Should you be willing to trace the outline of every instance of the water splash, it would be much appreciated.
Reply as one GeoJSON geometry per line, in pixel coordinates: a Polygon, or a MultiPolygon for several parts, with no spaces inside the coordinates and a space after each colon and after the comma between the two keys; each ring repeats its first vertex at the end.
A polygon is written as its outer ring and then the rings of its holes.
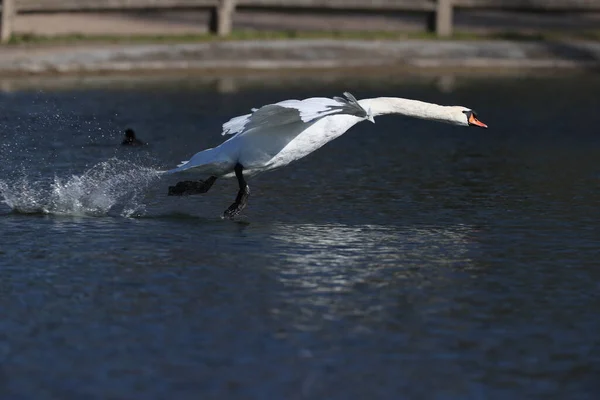
{"type": "Polygon", "coordinates": [[[97,216],[106,215],[111,211],[116,211],[127,217],[144,212],[143,195],[150,184],[159,177],[160,171],[113,158],[95,165],[81,175],[73,175],[67,178],[55,177],[46,181],[42,180],[32,182],[25,176],[12,181],[6,181],[0,180],[0,199],[14,211],[21,213],[37,213],[80,216],[89,215],[97,216]]]}

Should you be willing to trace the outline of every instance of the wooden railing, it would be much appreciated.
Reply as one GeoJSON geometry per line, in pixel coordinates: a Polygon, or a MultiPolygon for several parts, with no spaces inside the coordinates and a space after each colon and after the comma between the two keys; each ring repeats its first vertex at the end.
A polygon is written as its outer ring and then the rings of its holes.
{"type": "Polygon", "coordinates": [[[148,9],[178,9],[187,8],[210,9],[212,14],[211,30],[221,36],[229,35],[232,28],[232,16],[236,7],[243,8],[294,9],[335,10],[402,11],[430,13],[433,17],[433,28],[439,37],[451,36],[453,28],[453,8],[484,8],[491,9],[573,11],[600,11],[600,0],[0,0],[2,2],[0,26],[0,39],[3,43],[10,40],[14,18],[19,13],[35,13],[72,12],[148,9]]]}

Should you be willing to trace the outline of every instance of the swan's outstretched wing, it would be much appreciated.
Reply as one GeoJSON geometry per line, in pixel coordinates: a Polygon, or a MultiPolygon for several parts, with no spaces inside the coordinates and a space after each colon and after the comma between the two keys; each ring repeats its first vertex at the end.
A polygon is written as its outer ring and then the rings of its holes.
{"type": "Polygon", "coordinates": [[[339,97],[329,98],[311,98],[303,100],[288,100],[254,109],[252,113],[234,118],[223,125],[223,136],[231,133],[232,137],[210,152],[206,151],[196,154],[188,161],[182,162],[179,167],[169,172],[177,172],[182,170],[204,166],[209,166],[215,170],[235,160],[243,163],[246,168],[251,168],[257,166],[263,166],[283,149],[295,138],[317,121],[325,117],[333,115],[345,115],[372,120],[371,114],[364,109],[351,94],[346,92],[344,98],[339,97]]]}
{"type": "Polygon", "coordinates": [[[341,97],[327,98],[310,98],[303,100],[288,100],[254,109],[252,113],[233,118],[223,125],[222,135],[236,135],[258,130],[265,129],[272,131],[280,127],[291,124],[299,124],[308,126],[323,117],[338,114],[351,115],[371,120],[370,112],[362,108],[352,94],[344,92],[345,99],[341,97]]]}

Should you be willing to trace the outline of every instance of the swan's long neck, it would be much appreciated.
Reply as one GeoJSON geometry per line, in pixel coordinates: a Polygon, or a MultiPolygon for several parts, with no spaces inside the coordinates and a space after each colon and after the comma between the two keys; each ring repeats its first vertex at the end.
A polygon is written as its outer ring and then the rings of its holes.
{"type": "Polygon", "coordinates": [[[360,105],[374,116],[389,114],[399,114],[411,117],[444,122],[449,122],[451,119],[450,107],[415,100],[392,97],[379,97],[381,98],[363,99],[358,101],[360,105]]]}

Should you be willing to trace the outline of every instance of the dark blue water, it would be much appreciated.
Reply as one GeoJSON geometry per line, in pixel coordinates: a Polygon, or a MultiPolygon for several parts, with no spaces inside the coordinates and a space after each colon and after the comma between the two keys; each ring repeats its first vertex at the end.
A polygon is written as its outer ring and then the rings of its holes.
{"type": "Polygon", "coordinates": [[[0,204],[0,394],[2,399],[100,398],[139,399],[354,399],[491,399],[520,398],[595,399],[600,393],[600,150],[599,75],[528,77],[464,77],[454,81],[380,74],[375,77],[259,77],[252,79],[155,78],[78,81],[59,85],[42,81],[0,93],[0,192],[5,203],[0,204]],[[205,195],[182,198],[166,197],[167,186],[190,176],[159,178],[155,171],[170,168],[199,150],[221,143],[219,126],[229,118],[266,103],[292,98],[337,95],[347,89],[359,97],[398,96],[473,107],[490,129],[461,128],[391,116],[360,125],[300,162],[251,180],[252,196],[243,217],[234,222],[220,219],[221,212],[235,199],[236,181],[221,180],[205,195]],[[125,127],[133,127],[148,148],[120,148],[125,127]]]}

